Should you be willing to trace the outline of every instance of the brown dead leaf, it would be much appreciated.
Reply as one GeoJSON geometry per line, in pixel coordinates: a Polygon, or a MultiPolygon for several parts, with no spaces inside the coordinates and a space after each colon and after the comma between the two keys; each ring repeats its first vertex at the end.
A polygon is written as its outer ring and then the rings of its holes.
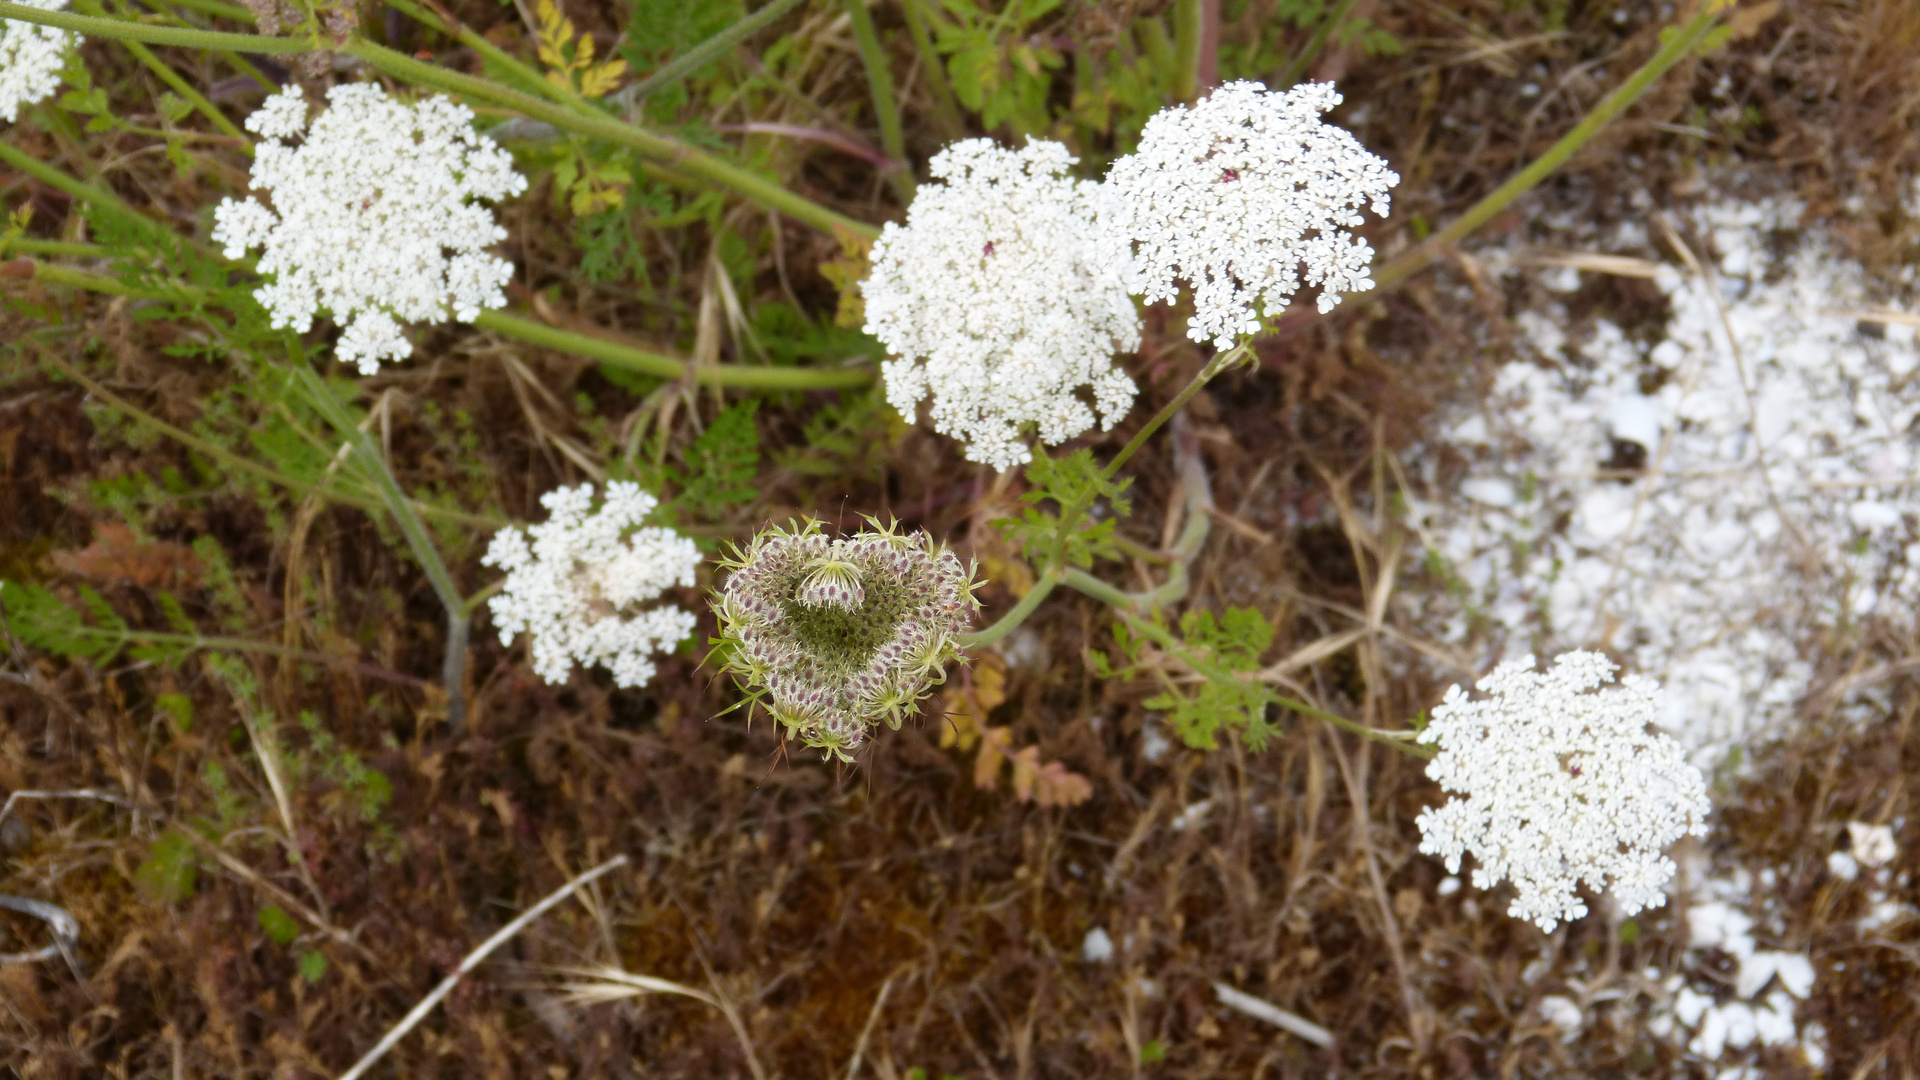
{"type": "Polygon", "coordinates": [[[1011,745],[1011,730],[1007,726],[982,729],[979,749],[974,771],[974,781],[977,788],[984,790],[996,788],[1002,762],[1007,758],[1011,745]]]}
{"type": "Polygon", "coordinates": [[[140,587],[183,587],[198,584],[201,568],[197,558],[188,546],[166,541],[140,542],[128,527],[116,522],[95,523],[93,542],[85,549],[53,551],[49,556],[50,562],[61,571],[107,583],[129,582],[140,587]]]}

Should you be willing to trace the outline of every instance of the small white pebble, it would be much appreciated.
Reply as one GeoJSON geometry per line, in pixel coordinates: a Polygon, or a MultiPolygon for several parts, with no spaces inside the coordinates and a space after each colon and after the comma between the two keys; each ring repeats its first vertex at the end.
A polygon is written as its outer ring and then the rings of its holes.
{"type": "Polygon", "coordinates": [[[1114,945],[1106,930],[1101,927],[1096,927],[1087,932],[1083,941],[1082,950],[1083,960],[1088,963],[1105,963],[1114,956],[1114,945]]]}

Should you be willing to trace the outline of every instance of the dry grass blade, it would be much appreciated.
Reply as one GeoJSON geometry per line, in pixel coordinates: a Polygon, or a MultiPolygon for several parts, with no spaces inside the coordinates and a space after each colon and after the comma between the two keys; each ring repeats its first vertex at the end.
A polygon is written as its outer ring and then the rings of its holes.
{"type": "Polygon", "coordinates": [[[648,993],[671,994],[692,998],[720,1010],[722,1004],[710,994],[667,979],[631,973],[617,967],[603,965],[594,967],[552,969],[558,973],[575,976],[577,980],[559,984],[565,1001],[577,1005],[589,1005],[627,999],[648,993]]]}
{"type": "Polygon", "coordinates": [[[1276,680],[1295,670],[1309,666],[1336,654],[1368,634],[1368,629],[1356,629],[1324,637],[1309,643],[1261,671],[1260,678],[1269,681],[1276,680]]]}
{"type": "Polygon", "coordinates": [[[1282,1028],[1309,1042],[1322,1047],[1330,1046],[1333,1041],[1333,1034],[1325,1028],[1257,997],[1247,994],[1221,982],[1214,982],[1213,988],[1220,1003],[1244,1014],[1282,1028]]]}
{"type": "Polygon", "coordinates": [[[1518,265],[1532,267],[1566,268],[1621,277],[1650,280],[1670,269],[1660,262],[1633,257],[1586,252],[1570,252],[1547,249],[1538,249],[1521,254],[1515,261],[1518,265]]]}

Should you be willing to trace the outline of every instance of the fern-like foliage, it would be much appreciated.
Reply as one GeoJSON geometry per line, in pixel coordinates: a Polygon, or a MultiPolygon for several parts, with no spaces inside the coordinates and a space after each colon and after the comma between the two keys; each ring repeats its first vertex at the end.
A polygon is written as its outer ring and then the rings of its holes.
{"type": "Polygon", "coordinates": [[[1273,696],[1256,677],[1262,655],[1272,642],[1274,627],[1254,608],[1230,608],[1217,620],[1209,611],[1190,611],[1181,618],[1179,639],[1157,617],[1152,621],[1120,622],[1115,625],[1116,657],[1092,651],[1088,659],[1095,673],[1103,678],[1130,677],[1147,671],[1162,681],[1165,691],[1143,702],[1147,708],[1166,711],[1169,723],[1190,748],[1215,750],[1222,729],[1237,733],[1252,750],[1260,750],[1279,730],[1265,715],[1273,696]],[[1173,680],[1166,670],[1168,660],[1175,660],[1205,678],[1191,693],[1173,680]]]}
{"type": "Polygon", "coordinates": [[[201,639],[194,624],[173,595],[157,591],[155,599],[175,633],[133,630],[100,593],[84,584],[78,588],[81,608],[72,607],[49,589],[36,584],[0,581],[0,612],[13,636],[22,644],[62,656],[103,663],[126,651],[135,659],[155,661],[172,668],[201,646],[201,639]]]}
{"type": "Polygon", "coordinates": [[[1125,495],[1131,479],[1105,476],[1090,450],[1083,448],[1058,458],[1050,458],[1038,451],[1024,474],[1033,488],[1020,497],[1026,507],[1019,516],[996,521],[1005,536],[1036,563],[1048,562],[1055,545],[1059,545],[1067,564],[1085,569],[1097,558],[1116,560],[1120,557],[1113,541],[1115,518],[1097,520],[1078,512],[1073,525],[1063,537],[1060,514],[1042,507],[1049,502],[1084,512],[1104,498],[1116,517],[1128,515],[1131,505],[1125,495]]]}
{"type": "Polygon", "coordinates": [[[729,507],[751,501],[758,493],[752,484],[761,458],[761,443],[755,419],[759,402],[750,399],[725,408],[683,452],[683,466],[668,466],[666,478],[680,490],[671,503],[676,513],[700,520],[717,520],[729,507]]]}

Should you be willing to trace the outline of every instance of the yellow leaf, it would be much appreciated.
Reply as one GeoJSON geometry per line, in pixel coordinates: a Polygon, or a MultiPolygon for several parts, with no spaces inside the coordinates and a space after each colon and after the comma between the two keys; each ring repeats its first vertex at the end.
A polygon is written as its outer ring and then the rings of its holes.
{"type": "Polygon", "coordinates": [[[972,667],[973,697],[983,723],[986,714],[1006,701],[1004,660],[995,654],[983,654],[972,667]]]}
{"type": "Polygon", "coordinates": [[[960,697],[960,692],[956,690],[947,699],[945,717],[947,722],[940,727],[938,742],[942,749],[957,747],[963,753],[971,749],[980,737],[980,727],[966,709],[966,704],[960,697]]]}
{"type": "Polygon", "coordinates": [[[1765,0],[1767,1],[1733,14],[1728,20],[1726,26],[1732,39],[1741,39],[1750,36],[1779,12],[1782,6],[1781,0],[1765,0]]]}
{"type": "Polygon", "coordinates": [[[547,72],[547,80],[557,86],[563,89],[572,89],[571,85],[567,77],[562,71],[556,70],[551,70],[547,72]]]}

